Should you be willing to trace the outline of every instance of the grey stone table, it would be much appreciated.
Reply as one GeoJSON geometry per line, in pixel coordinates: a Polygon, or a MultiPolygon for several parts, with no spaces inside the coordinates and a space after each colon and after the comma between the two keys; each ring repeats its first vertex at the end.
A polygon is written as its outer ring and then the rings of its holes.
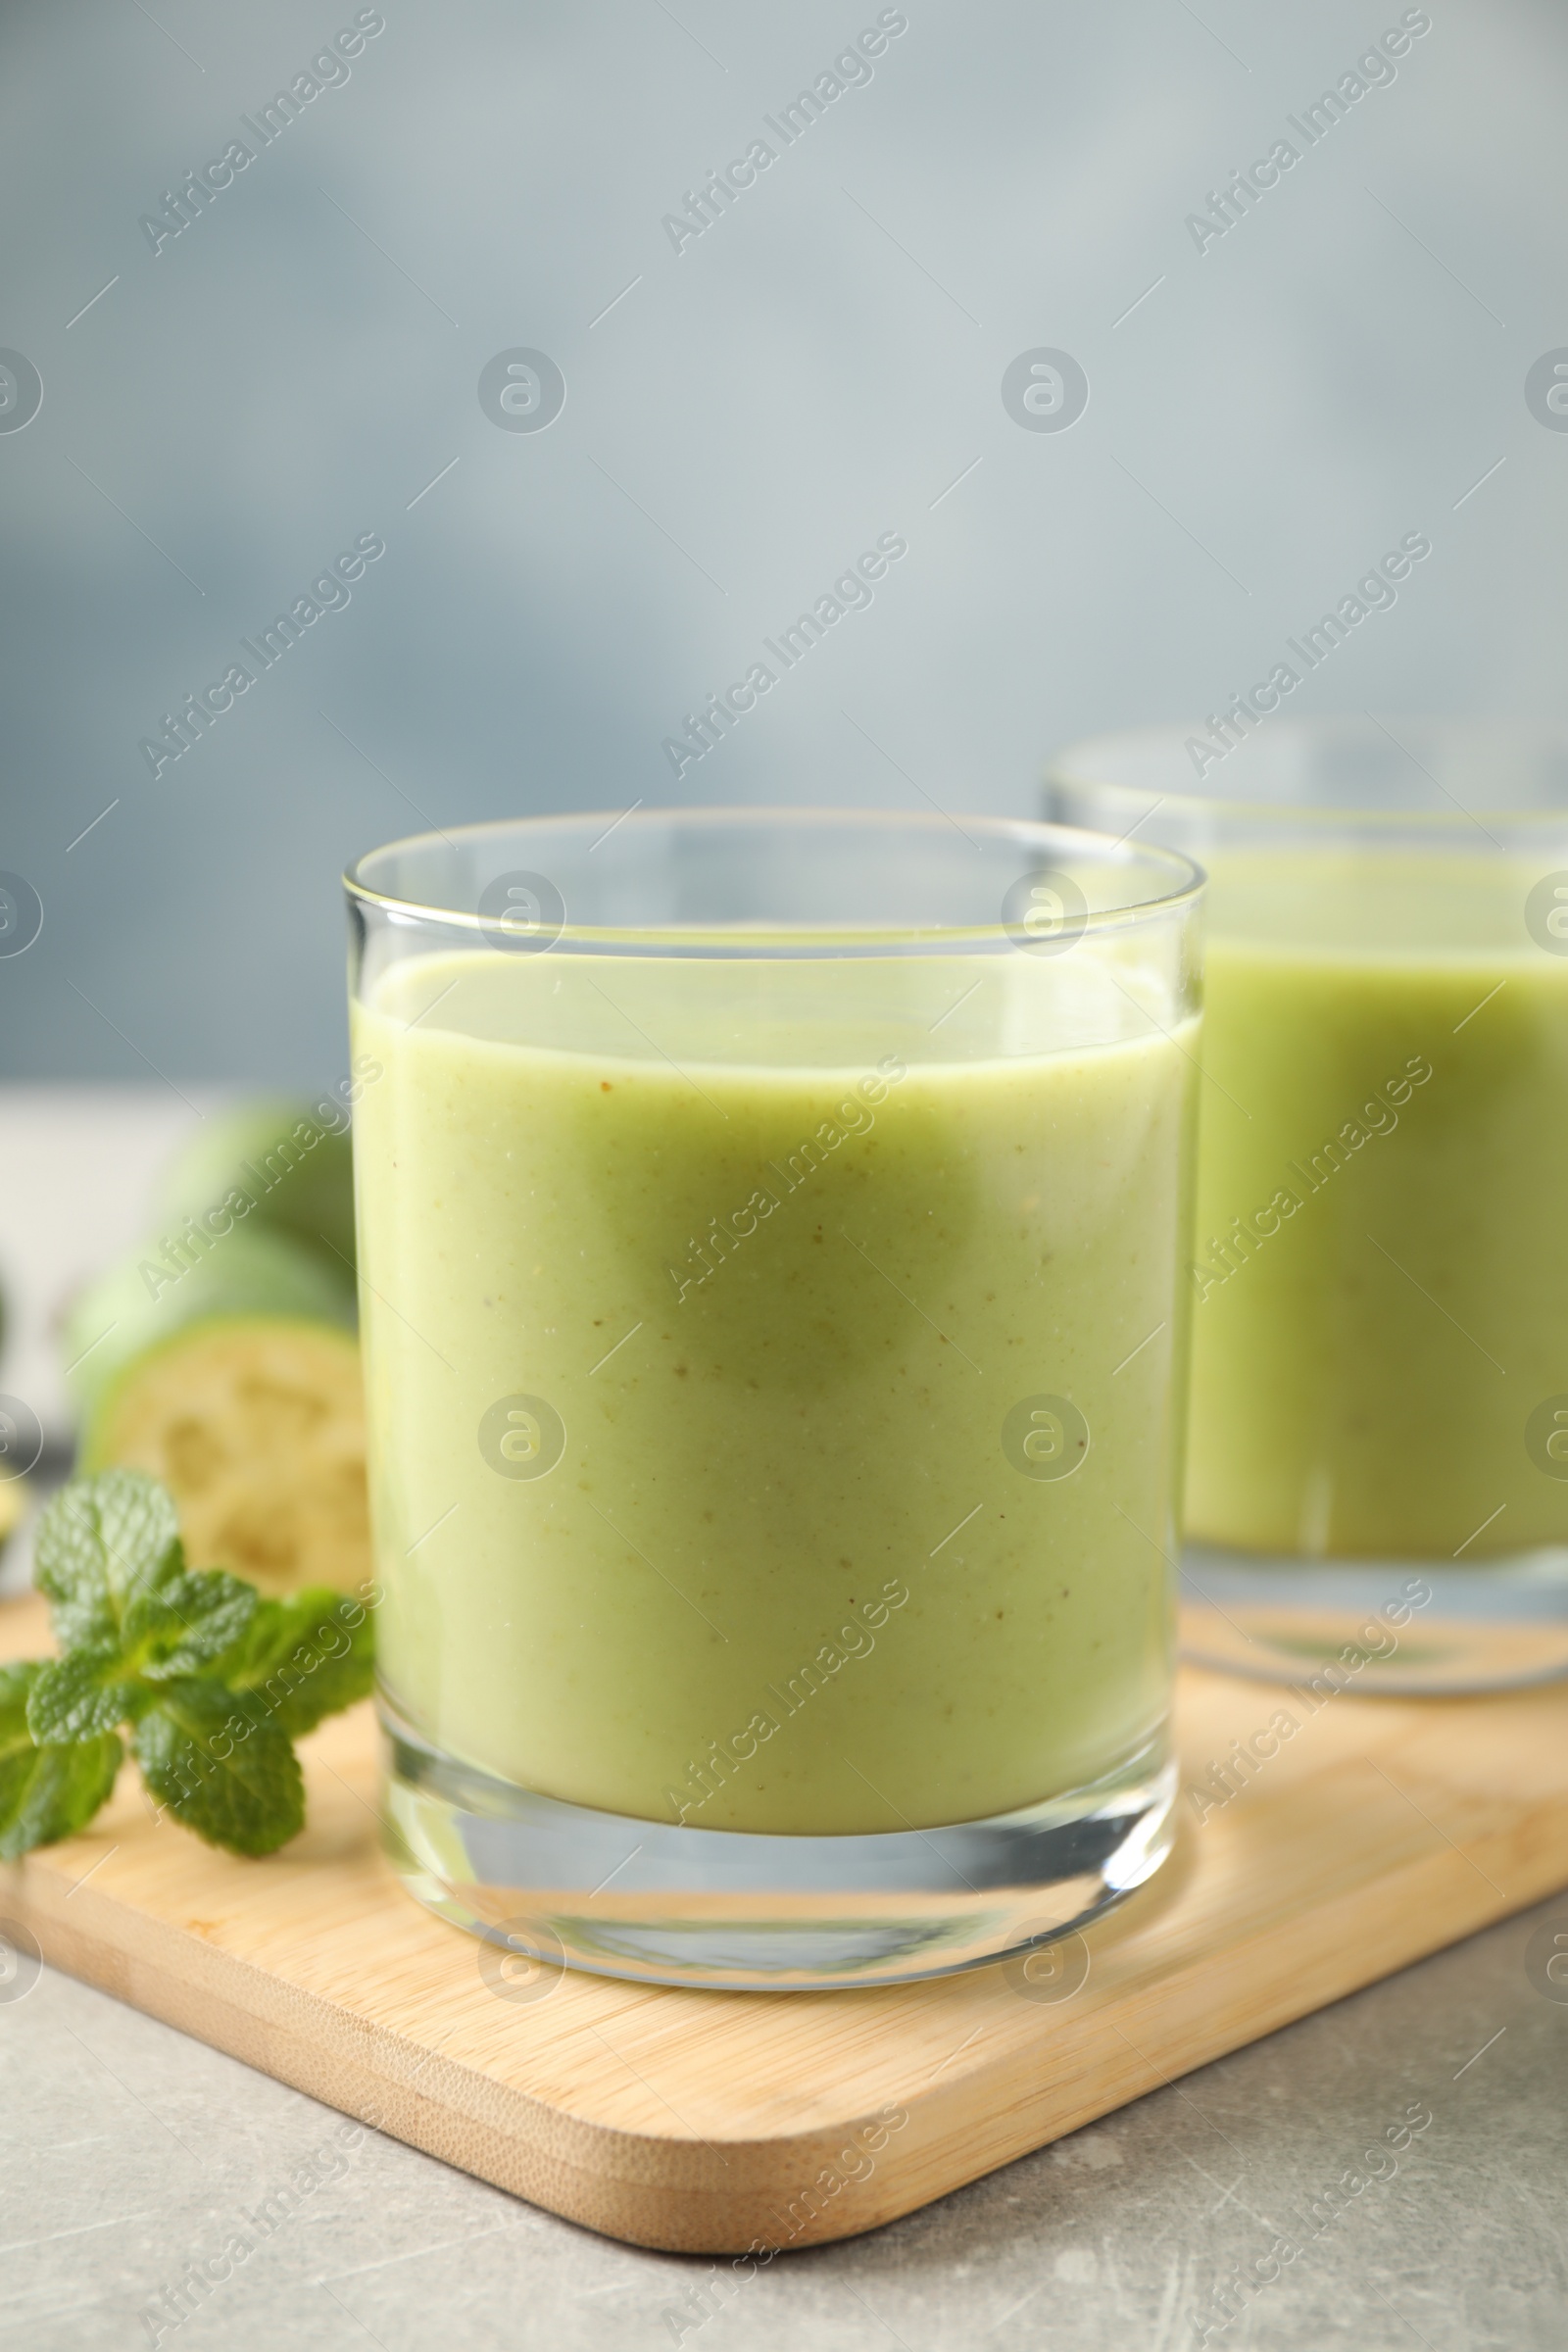
{"type": "MultiPolygon", "coordinates": [[[[0,1975],[0,2338],[4,2352],[112,2352],[161,2343],[187,2352],[380,2346],[387,2352],[700,2346],[700,2352],[971,2345],[1026,2352],[1185,2352],[1236,2310],[1214,2341],[1236,2352],[1568,2352],[1568,1992],[1525,1965],[1533,1931],[1549,1918],[1568,1936],[1568,1895],[1342,2003],[867,2238],[787,2257],[744,2282],[725,2266],[645,2253],[596,2238],[378,2134],[50,1970],[0,1975]],[[1363,2153],[1412,2111],[1431,2120],[1372,2177],[1363,2153]],[[1215,2288],[1259,2269],[1271,2277],[1241,2304],[1216,2305],[1215,2288]]],[[[3,1375],[64,1436],[53,1326],[74,1281],[136,1231],[139,1190],[195,1109],[139,1090],[4,1089],[0,1136],[0,1270],[13,1309],[3,1375]]],[[[25,1540],[6,1553],[0,1591],[24,1581],[25,1540]]]]}
{"type": "Polygon", "coordinates": [[[702,2352],[972,2345],[1080,2352],[1180,2352],[1223,2317],[1212,2295],[1240,2271],[1270,2274],[1208,2340],[1245,2352],[1561,2351],[1568,2342],[1568,2001],[1552,1997],[1530,1936],[1549,1919],[1568,1936],[1568,1899],[1558,1898],[1206,2069],[871,2236],[791,2256],[742,2281],[726,2266],[647,2253],[595,2237],[369,2131],[49,1969],[0,1984],[0,2339],[11,2352],[108,2352],[154,2344],[237,2352],[274,2345],[462,2352],[699,2345],[702,2352]],[[1401,2152],[1367,2165],[1364,2153],[1408,2116],[1420,2126],[1401,2152]],[[198,2290],[182,2283],[201,2265],[227,2275],[198,2290]]]}

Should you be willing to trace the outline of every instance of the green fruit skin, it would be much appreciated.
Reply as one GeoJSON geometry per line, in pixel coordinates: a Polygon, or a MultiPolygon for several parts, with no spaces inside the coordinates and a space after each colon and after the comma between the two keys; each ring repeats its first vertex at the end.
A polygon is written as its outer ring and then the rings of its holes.
{"type": "MultiPolygon", "coordinates": [[[[232,1332],[262,1329],[270,1334],[292,1329],[320,1334],[323,1319],[318,1315],[236,1313],[219,1312],[188,1321],[139,1351],[128,1361],[119,1366],[107,1382],[97,1389],[80,1429],[75,1468],[77,1476],[114,1466],[107,1449],[108,1435],[121,1399],[152,1362],[174,1352],[194,1336],[205,1336],[215,1329],[232,1332]]],[[[327,1327],[340,1332],[346,1346],[352,1344],[353,1334],[335,1322],[327,1327]]]]}
{"type": "Polygon", "coordinates": [[[107,1271],[80,1293],[68,1315],[63,1337],[68,1385],[78,1407],[84,1443],[107,1393],[132,1363],[194,1323],[253,1314],[330,1324],[352,1332],[356,1322],[355,1293],[347,1270],[278,1232],[237,1225],[174,1281],[158,1283],[155,1298],[142,1268],[159,1266],[159,1252],[152,1243],[107,1271]]]}
{"type": "MultiPolygon", "coordinates": [[[[327,1127],[318,1106],[291,1097],[256,1099],[210,1118],[175,1156],[160,1188],[156,1208],[157,1232],[175,1232],[184,1218],[220,1206],[235,1189],[254,1200],[245,1222],[252,1227],[271,1229],[307,1245],[352,1275],[355,1257],[351,1141],[347,1127],[327,1127]]],[[[332,1102],[332,1116],[346,1122],[348,1112],[332,1102]]]]}

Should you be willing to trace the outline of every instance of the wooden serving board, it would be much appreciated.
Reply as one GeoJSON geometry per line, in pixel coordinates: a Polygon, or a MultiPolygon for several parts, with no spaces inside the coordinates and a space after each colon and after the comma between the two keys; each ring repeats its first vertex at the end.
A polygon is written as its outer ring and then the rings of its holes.
{"type": "MultiPolygon", "coordinates": [[[[641,2245],[705,2254],[806,2245],[872,2229],[1568,1884],[1568,1685],[1470,1699],[1309,1698],[1273,1687],[1185,1670],[1178,1712],[1185,1768],[1198,1783],[1286,1708],[1298,1724],[1224,1801],[1182,1799],[1178,1850],[1157,1880],[1088,1933],[1089,1978],[1064,2000],[1037,1999],[1007,1963],[905,1988],[770,1994],[654,1988],[566,1972],[536,2000],[508,1999],[484,1981],[477,1942],[425,1913],[405,1894],[378,1850],[375,1729],[368,1706],[328,1723],[304,1745],[310,1824],[285,1851],[263,1862],[229,1859],[151,1815],[132,1768],[89,1833],[0,1872],[0,1913],[30,1928],[47,1960],[326,2102],[577,2223],[641,2245]]],[[[0,1657],[47,1647],[42,1604],[30,1599],[0,1607],[0,1657]]]]}

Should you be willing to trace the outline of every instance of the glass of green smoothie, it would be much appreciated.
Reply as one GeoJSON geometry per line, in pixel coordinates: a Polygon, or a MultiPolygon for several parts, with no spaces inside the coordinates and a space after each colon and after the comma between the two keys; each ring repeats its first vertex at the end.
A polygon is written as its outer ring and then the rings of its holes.
{"type": "Polygon", "coordinates": [[[354,1152],[391,1852],[413,1893],[494,1947],[499,1989],[536,1998],[566,1964],[632,1979],[736,1986],[816,1986],[934,1976],[1054,1938],[1150,1877],[1167,1852],[1173,1779],[1169,1743],[1202,879],[1180,854],[1038,824],[845,811],[641,810],[493,823],[393,844],[351,868],[352,1029],[362,1074],[354,1152]]]}
{"type": "Polygon", "coordinates": [[[1190,1278],[1193,1355],[1184,1566],[1189,1648],[1211,1661],[1330,1691],[1486,1690],[1568,1673],[1568,733],[1435,720],[1292,719],[1263,710],[1260,697],[1204,725],[1145,729],[1075,745],[1052,762],[1048,814],[1184,850],[1210,875],[1196,1244],[1190,1278]]]}

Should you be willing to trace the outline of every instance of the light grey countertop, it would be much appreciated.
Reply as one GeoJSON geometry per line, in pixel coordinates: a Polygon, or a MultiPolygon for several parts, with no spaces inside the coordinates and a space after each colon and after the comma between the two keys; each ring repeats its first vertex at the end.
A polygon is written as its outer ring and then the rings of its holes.
{"type": "Polygon", "coordinates": [[[275,2345],[483,2352],[533,2344],[559,2352],[699,2344],[704,2352],[992,2344],[1062,2352],[1178,2352],[1201,2342],[1215,2285],[1257,2264],[1278,2271],[1214,2341],[1241,2352],[1561,2351],[1568,2338],[1568,1998],[1547,1997],[1526,1946],[1548,1919],[1568,1936],[1568,1899],[1558,1898],[1301,2022],[870,2236],[789,2256],[743,2282],[725,2265],[648,2253],[596,2237],[372,2132],[350,2132],[334,2112],[50,1969],[0,1984],[0,2334],[16,2352],[110,2352],[156,2343],[235,2352],[275,2345]],[[229,2275],[180,2307],[161,2299],[199,2264],[225,2269],[229,2275]],[[1368,2166],[1362,2155],[1408,2116],[1419,2126],[1403,2151],[1368,2166]],[[292,2181],[294,2209],[266,2235],[253,2217],[292,2181]],[[1287,2266],[1269,2255],[1282,2236],[1299,2251],[1287,2266]]]}
{"type": "MultiPolygon", "coordinates": [[[[1567,1895],[1372,1987],[866,2238],[788,2256],[744,2283],[725,2265],[652,2254],[598,2238],[370,2131],[347,2131],[334,2112],[50,1969],[0,1969],[0,2333],[6,2352],[113,2352],[154,2344],[234,2352],[274,2345],[487,2352],[490,2347],[808,2348],[977,2345],[1058,2352],[1186,2352],[1220,2316],[1212,2292],[1242,2269],[1278,2270],[1213,2341],[1233,2352],[1561,2351],[1568,2345],[1568,1983],[1550,1987],[1530,1938],[1550,1919],[1568,1939],[1567,1895]],[[1411,2112],[1431,2119],[1372,2180],[1362,2155],[1411,2112]],[[269,2233],[249,2218],[290,2188],[295,2209],[269,2233]],[[228,2275],[172,2304],[194,2264],[228,2275]],[[1300,2250],[1286,2266],[1270,2253],[1280,2237],[1300,2250]]],[[[50,1332],[70,1284],[134,1229],[137,1190],[190,1116],[136,1090],[6,1089],[0,1171],[0,1264],[16,1306],[4,1384],[33,1396],[46,1428],[60,1425],[50,1332]],[[109,1125],[120,1143],[112,1154],[79,1148],[109,1125]]],[[[25,1543],[7,1554],[4,1587],[25,1573],[25,1543]]]]}

